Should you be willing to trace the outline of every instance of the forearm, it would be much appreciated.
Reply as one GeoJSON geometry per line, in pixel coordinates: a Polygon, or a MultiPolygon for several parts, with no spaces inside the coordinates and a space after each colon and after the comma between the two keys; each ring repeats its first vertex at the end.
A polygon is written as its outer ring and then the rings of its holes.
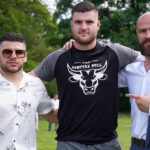
{"type": "Polygon", "coordinates": [[[57,112],[59,111],[57,110],[58,111],[54,110],[50,112],[49,113],[44,115],[39,115],[42,117],[46,120],[51,123],[58,123],[57,112]]]}

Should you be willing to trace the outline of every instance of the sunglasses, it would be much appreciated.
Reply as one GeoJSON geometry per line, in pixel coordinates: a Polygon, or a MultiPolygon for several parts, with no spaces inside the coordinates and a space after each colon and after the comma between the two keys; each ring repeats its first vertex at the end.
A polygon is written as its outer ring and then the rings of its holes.
{"type": "MultiPolygon", "coordinates": [[[[4,49],[2,52],[3,57],[8,58],[10,58],[13,53],[13,50],[9,49],[4,49]]],[[[15,50],[15,55],[16,53],[17,58],[24,58],[26,55],[26,51],[24,50],[15,50]]]]}

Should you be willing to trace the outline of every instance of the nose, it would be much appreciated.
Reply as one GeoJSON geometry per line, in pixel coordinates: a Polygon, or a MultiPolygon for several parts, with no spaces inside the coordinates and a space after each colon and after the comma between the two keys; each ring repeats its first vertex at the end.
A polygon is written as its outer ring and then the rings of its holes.
{"type": "Polygon", "coordinates": [[[85,29],[83,30],[87,29],[87,25],[84,21],[81,25],[81,29],[85,29]]]}
{"type": "Polygon", "coordinates": [[[16,53],[17,52],[13,51],[11,57],[9,58],[17,58],[16,53]]]}

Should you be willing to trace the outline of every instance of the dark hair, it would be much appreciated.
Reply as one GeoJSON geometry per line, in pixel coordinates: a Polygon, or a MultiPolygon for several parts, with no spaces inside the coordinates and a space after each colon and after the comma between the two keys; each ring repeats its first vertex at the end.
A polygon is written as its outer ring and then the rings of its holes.
{"type": "Polygon", "coordinates": [[[81,2],[75,5],[72,10],[72,14],[73,16],[74,12],[88,12],[93,10],[97,12],[98,12],[98,9],[97,8],[93,3],[84,1],[85,2],[81,2]]]}
{"type": "Polygon", "coordinates": [[[4,41],[11,41],[15,42],[16,41],[21,42],[25,44],[26,44],[24,37],[20,34],[19,33],[11,32],[7,32],[1,36],[0,39],[0,44],[4,41]]]}

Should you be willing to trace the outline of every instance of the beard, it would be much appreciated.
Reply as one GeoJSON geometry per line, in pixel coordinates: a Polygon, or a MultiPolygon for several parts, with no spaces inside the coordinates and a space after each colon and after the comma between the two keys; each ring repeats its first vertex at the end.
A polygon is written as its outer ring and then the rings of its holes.
{"type": "Polygon", "coordinates": [[[1,62],[0,65],[0,66],[3,71],[9,73],[16,73],[20,71],[21,69],[22,71],[23,65],[19,66],[16,70],[11,69],[10,70],[8,66],[7,68],[7,66],[2,64],[1,62]]]}
{"type": "Polygon", "coordinates": [[[76,42],[81,45],[88,45],[92,43],[92,42],[96,40],[97,34],[96,35],[94,34],[90,36],[89,37],[88,39],[84,39],[76,35],[76,33],[74,34],[73,32],[73,37],[76,42]]]}
{"type": "Polygon", "coordinates": [[[146,46],[143,46],[148,42],[150,42],[150,39],[146,39],[146,40],[141,43],[141,45],[139,42],[139,47],[142,55],[150,57],[150,45],[146,46]]]}

